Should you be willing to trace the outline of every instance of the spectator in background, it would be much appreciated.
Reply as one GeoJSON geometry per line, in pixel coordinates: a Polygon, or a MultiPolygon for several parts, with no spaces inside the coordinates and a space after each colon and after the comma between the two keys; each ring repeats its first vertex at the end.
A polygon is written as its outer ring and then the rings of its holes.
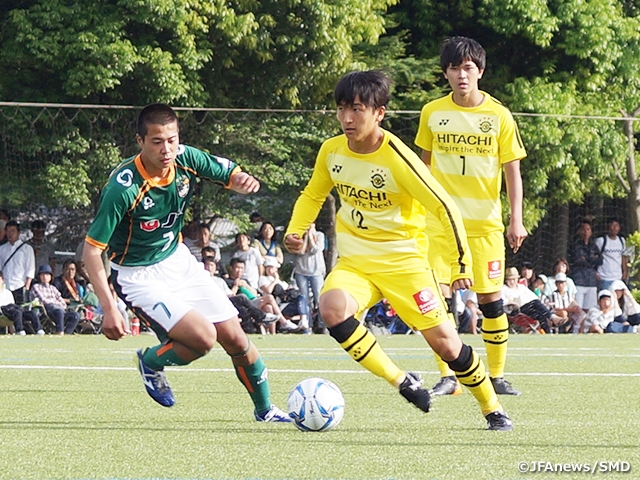
{"type": "Polygon", "coordinates": [[[277,241],[275,226],[270,222],[263,222],[260,228],[257,236],[252,242],[251,246],[258,249],[263,258],[264,259],[270,256],[276,258],[277,262],[281,265],[284,260],[283,252],[277,241]]]}
{"type": "Polygon", "coordinates": [[[280,265],[274,257],[267,256],[264,263],[265,273],[259,280],[259,290],[262,295],[273,295],[276,299],[280,308],[284,316],[290,319],[294,317],[299,317],[298,330],[302,333],[311,333],[309,326],[308,314],[305,308],[306,302],[300,293],[295,289],[289,289],[289,285],[280,278],[278,270],[280,265]],[[292,291],[297,295],[293,299],[287,297],[288,293],[292,291]]]}
{"type": "Polygon", "coordinates": [[[255,211],[250,214],[249,220],[253,226],[253,229],[251,233],[251,237],[253,238],[257,237],[257,236],[264,221],[263,217],[259,212],[255,211]]]}
{"type": "MultiPolygon", "coordinates": [[[[321,232],[316,230],[315,223],[312,223],[303,236],[303,244],[301,253],[296,254],[293,271],[295,281],[305,302],[304,311],[308,318],[312,318],[312,312],[316,312],[318,308],[318,301],[326,273],[326,268],[324,259],[325,235],[321,232]],[[309,291],[312,291],[313,299],[310,298],[309,291]]],[[[316,332],[325,331],[325,327],[319,315],[316,318],[316,324],[312,326],[316,332]]]]}
{"type": "Polygon", "coordinates": [[[51,283],[53,274],[51,267],[46,264],[40,266],[38,270],[38,282],[33,284],[31,291],[32,299],[39,299],[48,316],[53,320],[56,326],[56,332],[58,335],[73,334],[79,322],[79,313],[72,311],[66,311],[67,304],[58,289],[51,283]]]}
{"type": "Polygon", "coordinates": [[[458,333],[478,334],[478,320],[482,317],[482,313],[478,305],[477,294],[470,289],[466,289],[463,291],[458,290],[454,294],[456,297],[455,305],[456,305],[458,316],[458,333]]]}
{"type": "Polygon", "coordinates": [[[0,305],[1,313],[11,320],[16,334],[22,336],[26,335],[23,320],[26,316],[31,321],[34,332],[40,335],[45,335],[38,317],[34,312],[28,311],[23,311],[20,305],[16,305],[13,295],[5,286],[3,273],[0,270],[0,305]]]}
{"type": "Polygon", "coordinates": [[[577,290],[575,285],[569,274],[569,263],[565,258],[561,257],[555,261],[553,268],[553,274],[548,279],[543,292],[546,297],[550,299],[554,291],[556,291],[556,283],[555,276],[560,273],[564,274],[567,284],[566,286],[570,296],[575,297],[577,290]]]}
{"type": "Polygon", "coordinates": [[[32,281],[35,275],[35,255],[32,247],[19,239],[20,233],[20,225],[15,221],[12,220],[7,222],[6,227],[7,243],[0,246],[0,268],[3,272],[7,287],[12,293],[17,304],[25,303],[27,300],[26,292],[30,289],[32,281]]]}
{"type": "Polygon", "coordinates": [[[66,259],[63,264],[63,273],[53,280],[53,284],[60,292],[67,305],[74,304],[81,304],[86,293],[86,287],[83,280],[77,277],[77,268],[75,262],[70,259],[66,259]]]}
{"type": "Polygon", "coordinates": [[[577,231],[577,239],[572,246],[571,250],[570,259],[572,275],[576,288],[575,300],[582,309],[587,311],[593,308],[597,307],[598,275],[597,270],[602,263],[602,257],[601,252],[595,243],[592,237],[593,232],[591,222],[587,219],[583,219],[580,224],[577,231]]]}
{"type": "Polygon", "coordinates": [[[553,305],[554,313],[567,322],[557,325],[559,333],[580,333],[586,314],[575,300],[575,297],[570,294],[567,288],[567,276],[562,273],[555,274],[556,290],[552,293],[551,302],[553,305]]]}
{"type": "Polygon", "coordinates": [[[517,282],[533,290],[532,285],[536,277],[533,266],[531,262],[523,262],[520,272],[520,278],[517,282]]]}
{"type": "Polygon", "coordinates": [[[0,219],[0,245],[7,243],[7,241],[5,229],[7,221],[2,219],[0,219]]]}
{"type": "Polygon", "coordinates": [[[619,221],[614,217],[610,217],[607,221],[607,234],[600,237],[595,240],[595,244],[600,251],[602,256],[602,263],[597,269],[599,277],[598,289],[608,289],[613,281],[618,280],[627,281],[628,277],[628,257],[626,254],[626,243],[624,238],[619,235],[621,227],[619,221]]]}
{"type": "Polygon", "coordinates": [[[584,330],[590,333],[616,333],[629,332],[633,331],[633,327],[627,323],[615,322],[615,308],[613,302],[612,295],[609,290],[604,289],[598,292],[598,306],[589,310],[587,317],[584,323],[584,330]]]}
{"type": "Polygon", "coordinates": [[[612,299],[616,311],[616,315],[614,321],[625,324],[625,322],[633,326],[640,325],[640,305],[634,298],[624,282],[618,279],[611,284],[612,299]]]}
{"type": "Polygon", "coordinates": [[[203,223],[200,223],[197,228],[195,237],[196,237],[194,241],[190,242],[185,241],[191,253],[195,256],[198,261],[202,261],[202,250],[206,247],[214,249],[214,257],[216,262],[220,262],[221,258],[220,249],[216,243],[211,241],[211,232],[207,224],[203,223]]]}
{"type": "MultiPolygon", "coordinates": [[[[298,326],[284,317],[273,295],[269,294],[260,295],[259,291],[251,286],[245,278],[244,274],[245,268],[245,263],[241,258],[235,257],[230,260],[229,274],[229,278],[224,279],[234,295],[241,294],[245,295],[256,306],[266,313],[274,314],[278,317],[278,321],[281,331],[286,332],[298,331],[298,326]]],[[[270,333],[275,333],[275,324],[271,323],[268,328],[270,333]]]]}
{"type": "Polygon", "coordinates": [[[506,310],[512,313],[517,309],[522,313],[539,322],[541,327],[545,332],[549,332],[551,328],[564,322],[564,319],[556,315],[545,305],[540,300],[530,289],[518,283],[519,273],[516,267],[511,267],[507,269],[505,276],[505,284],[502,289],[502,297],[506,310]]]}
{"type": "Polygon", "coordinates": [[[217,263],[213,256],[203,256],[203,261],[204,267],[211,275],[214,282],[227,296],[238,311],[242,327],[245,333],[255,333],[259,331],[266,334],[266,330],[262,331],[265,326],[278,320],[278,316],[270,313],[266,313],[251,302],[247,296],[241,293],[235,294],[229,287],[224,279],[216,275],[218,268],[217,263]]]}
{"type": "Polygon", "coordinates": [[[45,236],[47,224],[42,220],[34,220],[31,225],[32,237],[29,243],[32,247],[34,251],[36,266],[36,270],[41,266],[46,264],[51,266],[53,271],[55,272],[55,248],[52,242],[45,239],[45,236]]]}
{"type": "Polygon", "coordinates": [[[264,274],[263,258],[258,249],[250,245],[251,241],[249,237],[246,233],[238,233],[235,238],[236,244],[236,249],[232,255],[232,259],[237,258],[241,259],[244,264],[244,268],[243,277],[254,290],[258,290],[258,281],[260,276],[264,274]]]}
{"type": "Polygon", "coordinates": [[[532,284],[532,288],[531,289],[541,302],[546,305],[549,303],[549,298],[544,295],[544,290],[549,280],[547,276],[543,274],[538,274],[535,278],[532,284]]]}

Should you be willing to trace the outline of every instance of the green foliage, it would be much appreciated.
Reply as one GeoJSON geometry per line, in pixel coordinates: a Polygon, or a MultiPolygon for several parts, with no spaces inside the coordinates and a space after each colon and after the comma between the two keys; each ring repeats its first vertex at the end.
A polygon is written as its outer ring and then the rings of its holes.
{"type": "MultiPolygon", "coordinates": [[[[616,168],[624,178],[627,173],[625,163],[629,155],[627,141],[618,122],[611,121],[585,121],[568,116],[620,116],[621,110],[632,111],[640,105],[640,78],[637,74],[637,66],[640,61],[640,15],[634,3],[614,0],[583,1],[497,0],[435,2],[430,0],[409,0],[391,9],[388,37],[393,41],[401,40],[405,48],[397,47],[399,65],[413,55],[423,67],[427,60],[437,61],[442,39],[447,36],[462,35],[477,39],[487,51],[487,67],[480,86],[507,105],[512,111],[546,115],[542,117],[517,117],[528,154],[522,165],[525,193],[525,224],[531,230],[551,207],[568,203],[581,203],[586,195],[596,194],[606,197],[618,197],[627,195],[626,188],[616,176],[616,168]]],[[[405,94],[426,87],[398,74],[396,88],[407,98],[418,98],[417,94],[405,94]]],[[[431,82],[436,72],[432,70],[423,76],[425,83],[431,82]]],[[[435,83],[431,88],[434,93],[441,84],[435,83]]]]}
{"type": "MultiPolygon", "coordinates": [[[[625,238],[625,241],[629,255],[628,272],[629,270],[629,278],[637,284],[640,280],[640,232],[636,231],[625,238]]],[[[640,295],[640,291],[635,291],[636,295],[640,295]]]]}

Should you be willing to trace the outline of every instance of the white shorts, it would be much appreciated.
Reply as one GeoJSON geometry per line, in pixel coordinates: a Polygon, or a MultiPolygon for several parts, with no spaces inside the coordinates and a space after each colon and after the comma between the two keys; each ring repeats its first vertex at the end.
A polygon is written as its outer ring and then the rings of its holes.
{"type": "Polygon", "coordinates": [[[142,310],[144,317],[156,323],[168,332],[192,309],[197,311],[213,324],[237,317],[238,312],[225,294],[215,283],[203,266],[190,252],[187,246],[181,242],[174,253],[166,259],[156,264],[138,267],[125,267],[112,263],[111,266],[114,271],[112,276],[116,290],[126,303],[135,310],[142,310]]]}

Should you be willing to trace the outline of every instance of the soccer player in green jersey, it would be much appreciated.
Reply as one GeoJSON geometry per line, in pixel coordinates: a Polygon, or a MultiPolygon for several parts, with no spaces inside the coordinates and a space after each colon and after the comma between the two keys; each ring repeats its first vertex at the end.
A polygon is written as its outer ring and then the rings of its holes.
{"type": "Polygon", "coordinates": [[[103,332],[108,339],[117,340],[129,333],[110,291],[109,279],[119,296],[138,317],[146,320],[159,338],[160,344],[137,352],[138,367],[147,392],[159,404],[170,408],[176,401],[163,370],[167,365],[187,365],[209,352],[217,340],[231,358],[238,378],[248,391],[255,408],[255,420],[265,422],[290,422],[289,417],[270,402],[270,391],[266,368],[256,348],[242,331],[237,310],[181,240],[184,214],[199,178],[215,182],[238,193],[247,194],[257,192],[260,186],[258,180],[227,159],[210,155],[200,150],[180,144],[178,119],[173,109],[163,103],[146,106],[140,113],[137,122],[137,141],[140,148],[139,154],[125,160],[113,171],[102,193],[100,207],[86,237],[83,258],[92,283],[104,311],[103,332]],[[101,255],[107,248],[112,272],[108,281],[101,255]]]}
{"type": "MultiPolygon", "coordinates": [[[[482,332],[491,380],[498,394],[520,395],[504,377],[508,335],[508,321],[503,309],[501,289],[504,282],[505,252],[500,194],[503,170],[510,207],[510,222],[507,228],[507,240],[515,253],[528,235],[523,225],[522,210],[523,187],[520,172],[520,161],[526,154],[515,122],[509,110],[488,94],[480,90],[478,84],[485,70],[486,55],[484,49],[474,40],[464,37],[454,37],[444,40],[439,61],[453,93],[429,103],[422,108],[415,144],[422,149],[422,159],[430,168],[432,174],[452,198],[461,211],[473,259],[473,289],[478,295],[479,307],[483,314],[482,332]]],[[[447,248],[447,240],[443,235],[436,219],[429,217],[427,230],[431,245],[430,260],[446,297],[451,298],[449,273],[445,264],[438,258],[447,248]]],[[[457,383],[453,373],[444,362],[438,361],[442,379],[432,388],[432,395],[455,394],[457,383]]]]}
{"type": "Polygon", "coordinates": [[[349,73],[338,82],[335,91],[338,118],[344,134],[325,141],[319,151],[312,176],[295,205],[285,237],[285,245],[292,253],[299,253],[304,245],[303,235],[315,220],[327,195],[334,187],[342,202],[336,217],[336,229],[339,258],[337,265],[327,277],[319,299],[320,313],[332,336],[359,364],[397,388],[400,394],[423,411],[429,411],[431,397],[417,374],[401,370],[384,352],[373,335],[357,319],[363,311],[385,297],[408,325],[419,331],[434,351],[439,354],[476,398],[491,430],[512,430],[512,422],[502,408],[486,373],[484,364],[470,346],[463,344],[454,327],[448,320],[443,298],[428,263],[425,209],[429,210],[439,221],[450,247],[443,254],[448,262],[452,287],[456,289],[471,287],[471,260],[460,212],[449,196],[435,180],[419,157],[394,135],[380,127],[389,98],[389,79],[379,70],[349,73]]]}

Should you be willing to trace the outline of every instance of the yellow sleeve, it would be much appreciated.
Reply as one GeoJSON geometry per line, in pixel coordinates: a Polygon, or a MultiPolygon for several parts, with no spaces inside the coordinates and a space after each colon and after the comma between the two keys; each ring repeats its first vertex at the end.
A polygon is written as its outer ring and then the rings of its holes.
{"type": "Polygon", "coordinates": [[[308,183],[295,203],[289,224],[285,233],[285,237],[290,234],[298,234],[301,238],[311,223],[315,221],[327,197],[334,185],[327,168],[327,149],[325,144],[320,148],[312,175],[308,183]]]}
{"type": "Polygon", "coordinates": [[[419,120],[419,124],[418,129],[414,143],[424,151],[432,151],[433,149],[432,143],[433,139],[433,135],[428,125],[429,118],[431,114],[431,104],[429,103],[422,108],[419,120]]]}
{"type": "Polygon", "coordinates": [[[415,155],[402,155],[406,160],[405,164],[406,172],[402,172],[403,186],[409,194],[419,202],[440,221],[450,250],[441,253],[447,256],[447,261],[451,267],[451,283],[462,278],[472,278],[472,262],[465,229],[460,211],[456,204],[442,186],[437,182],[423,162],[415,155]]]}

